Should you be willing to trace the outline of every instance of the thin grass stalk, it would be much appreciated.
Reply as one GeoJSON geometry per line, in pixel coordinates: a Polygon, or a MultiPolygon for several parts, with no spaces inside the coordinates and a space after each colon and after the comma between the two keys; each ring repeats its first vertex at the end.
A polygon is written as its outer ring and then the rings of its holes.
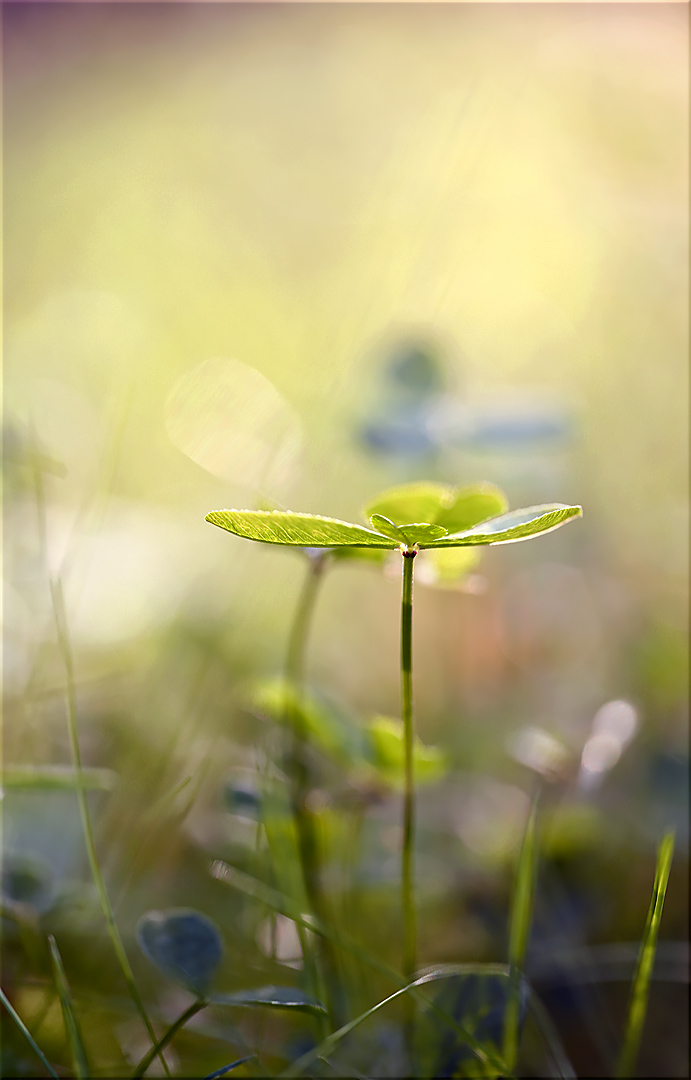
{"type": "Polygon", "coordinates": [[[50,1075],[55,1080],[59,1080],[58,1075],[36,1042],[28,1028],[11,1003],[2,989],[0,987],[0,1000],[16,1025],[50,1075]]]}
{"type": "Polygon", "coordinates": [[[140,1061],[132,1074],[133,1079],[143,1077],[157,1055],[162,1058],[164,1050],[169,1044],[177,1033],[192,1017],[205,1008],[209,1003],[206,999],[198,998],[173,1022],[162,1037],[147,1053],[140,1061]]]}
{"type": "MultiPolygon", "coordinates": [[[[314,915],[323,922],[327,916],[326,906],[321,886],[319,841],[316,822],[307,802],[310,789],[310,779],[308,761],[308,733],[305,728],[301,706],[304,689],[304,674],[307,645],[317,598],[325,566],[326,552],[309,556],[309,565],[296,610],[288,644],[286,667],[287,712],[292,733],[291,796],[301,871],[307,900],[314,915]]],[[[320,996],[324,996],[330,1022],[334,1027],[338,1024],[340,1014],[337,967],[334,955],[328,942],[320,940],[319,951],[324,971],[324,986],[320,996]]],[[[310,946],[303,927],[298,925],[298,932],[306,966],[309,962],[310,946]]]]}
{"type": "MultiPolygon", "coordinates": [[[[362,1023],[390,1003],[403,995],[412,995],[417,988],[434,980],[434,975],[425,974],[381,1000],[358,1016],[331,1034],[321,1043],[304,1054],[279,1075],[279,1080],[301,1076],[314,1061],[323,1059],[329,1053],[349,1034],[362,1023]]],[[[475,1055],[486,1067],[494,1067],[493,1075],[497,1075],[500,1064],[494,1057],[480,1048],[476,1042],[475,1047],[475,1055]]],[[[465,1037],[466,1035],[458,1025],[454,1025],[465,1037]]],[[[427,1006],[432,1006],[431,1002],[426,1001],[427,1006]]]]}
{"type": "Polygon", "coordinates": [[[615,1075],[618,1079],[632,1077],[641,1043],[647,1010],[651,980],[663,907],[672,864],[675,841],[674,831],[669,831],[663,838],[658,849],[653,891],[632,985],[631,996],[623,1045],[615,1075]]]}
{"type": "MultiPolygon", "coordinates": [[[[77,726],[75,686],[72,654],[67,631],[62,585],[59,579],[50,583],[58,640],[66,673],[67,707],[68,728],[75,771],[77,799],[89,864],[99,903],[109,935],[131,997],[154,1045],[156,1041],[155,1033],[136,985],[130,963],[115,920],[96,850],[88,805],[77,726]]],[[[161,1056],[161,1062],[166,1075],[171,1076],[167,1064],[161,1056]]]]}
{"type": "MultiPolygon", "coordinates": [[[[92,877],[107,930],[131,997],[154,1046],[156,1042],[156,1035],[134,980],[133,974],[113,913],[97,855],[88,805],[87,794],[78,735],[74,667],[71,645],[69,638],[61,578],[51,576],[47,558],[47,533],[45,511],[45,500],[41,475],[37,465],[34,472],[39,524],[39,541],[48,573],[48,580],[58,645],[65,670],[66,710],[69,735],[75,775],[75,788],[83,835],[92,877]]],[[[166,1076],[171,1076],[167,1064],[161,1056],[161,1062],[166,1076]]]]}
{"type": "Polygon", "coordinates": [[[509,951],[510,981],[504,1028],[504,1056],[507,1072],[512,1075],[515,1069],[518,1050],[521,998],[521,982],[532,921],[538,862],[537,821],[537,796],[533,803],[524,833],[518,860],[516,879],[513,894],[510,921],[509,951]]]}
{"type": "MultiPolygon", "coordinates": [[[[294,900],[247,874],[218,860],[212,866],[211,871],[214,877],[282,914],[331,942],[337,947],[357,959],[365,966],[391,980],[402,992],[409,988],[411,996],[422,1006],[429,1009],[466,1044],[478,1060],[501,1071],[503,1064],[499,1058],[484,1047],[451,1016],[423,995],[417,988],[417,982],[411,984],[397,971],[374,955],[350,936],[319,920],[305,915],[294,900]]],[[[485,971],[489,968],[495,968],[495,973],[508,976],[508,969],[503,965],[485,965],[461,965],[465,974],[477,973],[480,966],[485,971]]],[[[420,985],[431,980],[428,974],[421,978],[420,985]]]]}
{"type": "Polygon", "coordinates": [[[71,992],[66,977],[61,957],[54,937],[49,935],[48,940],[55,979],[63,1015],[65,1029],[72,1056],[74,1069],[77,1080],[88,1080],[91,1073],[77,1017],[71,992]]]}

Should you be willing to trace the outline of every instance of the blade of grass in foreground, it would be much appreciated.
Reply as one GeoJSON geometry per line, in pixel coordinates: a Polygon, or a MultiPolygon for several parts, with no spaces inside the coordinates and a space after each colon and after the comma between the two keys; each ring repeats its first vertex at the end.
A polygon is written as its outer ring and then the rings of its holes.
{"type": "MultiPolygon", "coordinates": [[[[492,967],[494,965],[447,965],[424,974],[380,1001],[330,1035],[317,1046],[306,1052],[279,1075],[281,1079],[299,1077],[314,1061],[322,1059],[334,1049],[353,1030],[384,1007],[404,994],[413,993],[417,988],[446,977],[450,974],[448,969],[467,970],[492,967]]],[[[496,1075],[503,1075],[501,1064],[484,1048],[480,1047],[476,1040],[472,1039],[457,1025],[460,1032],[477,1058],[486,1066],[493,1067],[496,1071],[496,1075]]],[[[448,1019],[436,1009],[434,1011],[448,1019]]],[[[430,1002],[425,1003],[431,1007],[430,1002]]]]}
{"type": "Polygon", "coordinates": [[[55,1080],[59,1080],[58,1076],[41,1050],[23,1021],[10,1002],[2,989],[0,989],[0,1000],[23,1035],[51,1076],[55,1080]]]}
{"type": "MultiPolygon", "coordinates": [[[[58,645],[65,671],[66,708],[68,729],[74,766],[76,794],[86,850],[93,880],[102,914],[126,983],[137,1010],[146,1028],[152,1043],[156,1044],[156,1036],[135,983],[133,973],[118,929],[101,870],[95,846],[87,798],[87,789],[78,736],[75,681],[73,656],[68,631],[62,583],[60,576],[55,578],[49,573],[48,580],[58,645]]],[[[39,537],[44,563],[48,568],[47,551],[47,535],[44,494],[41,473],[35,469],[35,482],[36,498],[39,521],[39,537]]],[[[170,1070],[162,1056],[161,1061],[166,1076],[170,1078],[170,1070]]]]}
{"type": "Polygon", "coordinates": [[[633,981],[624,1042],[616,1073],[616,1078],[627,1078],[632,1076],[640,1045],[647,1009],[650,984],[655,957],[658,934],[674,851],[674,831],[669,831],[659,844],[653,891],[633,981]]]}
{"type": "Polygon", "coordinates": [[[50,934],[48,938],[56,985],[61,1005],[65,1027],[74,1065],[75,1076],[80,1080],[88,1080],[91,1074],[76,1015],[73,1000],[65,974],[60,954],[54,937],[50,934]]]}
{"type": "MultiPolygon", "coordinates": [[[[337,946],[358,959],[365,965],[383,975],[399,986],[401,994],[407,990],[424,1006],[431,1009],[439,1018],[465,1042],[478,1060],[501,1070],[502,1062],[450,1016],[421,994],[417,981],[408,985],[400,973],[374,955],[352,938],[310,915],[304,915],[295,901],[260,881],[220,860],[215,860],[210,869],[215,878],[256,899],[317,934],[330,940],[337,946]]],[[[436,968],[433,975],[428,972],[418,981],[422,984],[449,974],[466,974],[493,970],[498,973],[506,973],[503,965],[482,964],[478,965],[446,965],[436,968]]]]}
{"type": "Polygon", "coordinates": [[[514,1073],[518,1049],[521,1005],[521,977],[531,927],[537,870],[538,845],[536,835],[537,803],[535,798],[527,823],[520,851],[511,909],[509,947],[510,982],[504,1029],[504,1056],[506,1069],[510,1076],[514,1073]]]}

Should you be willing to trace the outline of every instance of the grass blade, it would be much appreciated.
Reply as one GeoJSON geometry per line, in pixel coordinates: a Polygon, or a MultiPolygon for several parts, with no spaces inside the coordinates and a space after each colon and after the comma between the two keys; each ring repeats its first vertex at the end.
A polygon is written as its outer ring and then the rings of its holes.
{"type": "Polygon", "coordinates": [[[521,1006],[521,973],[523,969],[532,920],[533,906],[537,873],[538,846],[536,832],[537,798],[533,804],[525,831],[519,855],[510,920],[509,951],[510,979],[509,999],[506,1008],[503,1049],[506,1068],[510,1075],[514,1072],[518,1049],[521,1006]]]}
{"type": "MultiPolygon", "coordinates": [[[[391,1002],[405,994],[414,992],[417,988],[446,977],[453,971],[492,967],[492,965],[446,965],[427,972],[375,1004],[331,1034],[318,1045],[305,1053],[280,1074],[280,1078],[298,1077],[315,1061],[331,1053],[340,1042],[358,1026],[391,1002]]],[[[486,1066],[493,1067],[503,1074],[502,1065],[486,1049],[481,1046],[457,1025],[456,1026],[476,1056],[486,1066]]],[[[425,1001],[426,1006],[431,1006],[431,1002],[425,1001]]],[[[450,1019],[444,1014],[445,1019],[450,1019]]]]}
{"type": "Polygon", "coordinates": [[[203,1080],[219,1080],[233,1070],[241,1065],[246,1063],[254,1059],[255,1055],[250,1055],[239,1059],[206,1076],[203,1080]]]}
{"type": "Polygon", "coordinates": [[[163,1051],[182,1027],[195,1015],[206,1007],[210,1003],[204,999],[197,999],[175,1020],[162,1037],[147,1053],[140,1061],[133,1072],[132,1077],[137,1078],[143,1077],[157,1055],[162,1058],[163,1051]]]}
{"type": "Polygon", "coordinates": [[[0,987],[0,1000],[23,1035],[51,1076],[55,1080],[59,1080],[58,1075],[35,1041],[27,1027],[8,999],[3,990],[0,987]]]}
{"type": "Polygon", "coordinates": [[[653,892],[634,976],[623,1047],[616,1072],[616,1078],[626,1078],[632,1076],[640,1046],[647,1008],[652,971],[654,963],[660,923],[673,858],[675,837],[671,830],[663,837],[658,850],[653,892]]]}
{"type": "Polygon", "coordinates": [[[91,1074],[71,994],[58,948],[53,936],[49,935],[48,939],[56,985],[61,1005],[66,1032],[71,1051],[75,1074],[78,1080],[88,1080],[91,1074]]]}
{"type": "MultiPolygon", "coordinates": [[[[76,792],[86,849],[92,876],[102,914],[125,980],[138,1012],[145,1025],[152,1043],[157,1042],[154,1031],[135,983],[133,973],[118,929],[97,856],[88,806],[85,781],[78,736],[74,672],[72,654],[68,633],[62,586],[59,580],[49,582],[59,645],[66,673],[67,709],[67,719],[76,779],[76,792]]],[[[167,1064],[161,1059],[166,1076],[171,1076],[167,1064]]]]}
{"type": "Polygon", "coordinates": [[[496,974],[508,974],[505,965],[482,964],[478,965],[444,965],[426,973],[415,983],[407,984],[401,974],[374,955],[352,938],[314,917],[304,915],[295,901],[260,881],[217,859],[210,868],[214,877],[262,903],[306,928],[327,939],[371,969],[388,978],[400,988],[400,993],[407,990],[424,1006],[431,1009],[446,1025],[464,1040],[478,1059],[502,1070],[502,1062],[488,1053],[467,1031],[445,1012],[434,1005],[417,989],[418,983],[423,984],[449,975],[492,972],[496,974]]]}

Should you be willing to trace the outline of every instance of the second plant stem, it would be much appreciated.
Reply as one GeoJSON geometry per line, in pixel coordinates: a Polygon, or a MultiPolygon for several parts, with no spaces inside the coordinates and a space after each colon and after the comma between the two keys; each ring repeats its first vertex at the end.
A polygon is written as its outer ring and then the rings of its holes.
{"type": "MultiPolygon", "coordinates": [[[[327,556],[325,551],[309,556],[309,568],[299,599],[290,636],[286,661],[287,705],[292,733],[291,767],[292,787],[292,805],[301,870],[307,899],[314,915],[321,921],[327,921],[327,913],[321,887],[319,841],[316,821],[308,803],[310,788],[310,772],[308,760],[308,737],[303,710],[304,670],[308,635],[312,624],[314,610],[327,556]]],[[[324,973],[326,1003],[331,1023],[337,1026],[341,1022],[336,961],[329,944],[321,941],[319,946],[324,973]]],[[[307,942],[303,931],[301,938],[301,946],[307,963],[307,942]]]]}

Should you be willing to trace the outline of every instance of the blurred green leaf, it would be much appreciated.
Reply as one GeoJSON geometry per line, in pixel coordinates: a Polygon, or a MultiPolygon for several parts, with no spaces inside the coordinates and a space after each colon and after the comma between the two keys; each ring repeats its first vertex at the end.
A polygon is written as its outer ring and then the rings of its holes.
{"type": "Polygon", "coordinates": [[[296,1010],[315,1013],[326,1013],[326,1008],[320,1001],[298,988],[279,986],[267,986],[253,990],[215,994],[209,996],[208,1000],[210,1004],[221,1006],[245,1007],[262,1006],[296,1010]]]}
{"type": "Polygon", "coordinates": [[[208,514],[205,520],[244,538],[270,543],[310,547],[326,547],[346,545],[392,548],[398,546],[398,542],[363,527],[336,519],[315,515],[278,511],[220,510],[208,514]]]}
{"type": "MultiPolygon", "coordinates": [[[[388,784],[398,788],[403,786],[405,781],[405,763],[404,730],[401,720],[379,715],[367,721],[366,729],[369,740],[369,760],[379,775],[388,784]]],[[[446,765],[444,756],[438,748],[424,745],[416,734],[414,741],[413,754],[415,777],[418,783],[432,782],[445,773],[446,765]]]]}
{"type": "Polygon", "coordinates": [[[416,583],[439,588],[452,588],[460,585],[468,573],[477,567],[481,558],[480,552],[472,547],[455,547],[436,550],[426,549],[421,552],[416,565],[415,579],[416,583]]]}
{"type": "Polygon", "coordinates": [[[324,701],[303,691],[299,695],[292,686],[281,680],[270,680],[257,685],[252,698],[253,707],[266,714],[277,723],[286,724],[297,712],[309,742],[329,756],[346,764],[361,760],[366,751],[365,738],[359,726],[352,722],[335,708],[324,701]]]}
{"type": "MultiPolygon", "coordinates": [[[[6,788],[17,788],[43,790],[74,790],[78,786],[77,774],[72,766],[62,765],[11,765],[4,767],[2,775],[2,785],[6,788]]],[[[113,770],[102,768],[83,768],[81,772],[84,787],[90,790],[111,790],[114,786],[118,776],[113,770]]]]}
{"type": "Polygon", "coordinates": [[[365,515],[370,516],[376,514],[383,515],[399,526],[411,522],[425,522],[443,526],[448,533],[468,529],[507,510],[508,503],[503,493],[491,484],[471,485],[458,489],[446,484],[427,482],[399,485],[383,493],[365,507],[365,515]]]}

